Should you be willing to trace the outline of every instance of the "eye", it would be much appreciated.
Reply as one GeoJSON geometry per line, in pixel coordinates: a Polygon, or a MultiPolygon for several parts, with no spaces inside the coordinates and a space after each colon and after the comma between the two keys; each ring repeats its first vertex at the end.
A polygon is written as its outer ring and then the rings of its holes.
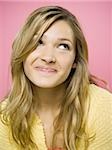
{"type": "Polygon", "coordinates": [[[38,42],[39,46],[40,45],[44,44],[41,38],[38,42]]]}
{"type": "Polygon", "coordinates": [[[63,50],[69,50],[70,48],[68,44],[62,43],[63,44],[59,44],[59,48],[63,50]]]}

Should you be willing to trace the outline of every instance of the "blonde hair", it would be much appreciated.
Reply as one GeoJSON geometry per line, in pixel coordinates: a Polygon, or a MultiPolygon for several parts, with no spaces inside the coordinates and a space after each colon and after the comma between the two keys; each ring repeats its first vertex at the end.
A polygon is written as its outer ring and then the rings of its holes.
{"type": "Polygon", "coordinates": [[[33,96],[33,91],[32,84],[25,75],[23,68],[23,63],[29,54],[36,49],[39,40],[47,29],[55,22],[59,20],[64,20],[69,23],[74,33],[75,41],[74,49],[76,50],[76,57],[74,61],[77,65],[75,70],[71,70],[71,72],[66,82],[67,84],[66,95],[63,102],[63,107],[62,107],[59,115],[56,119],[54,123],[55,131],[53,141],[53,145],[55,145],[56,136],[60,130],[63,125],[63,132],[65,147],[69,150],[77,150],[79,146],[81,140],[83,139],[85,144],[85,150],[88,145],[88,136],[85,130],[85,125],[87,117],[89,105],[88,96],[89,79],[90,77],[88,70],[87,64],[88,60],[88,53],[87,44],[84,36],[76,17],[67,10],[61,7],[57,6],[47,6],[37,9],[30,14],[21,30],[18,34],[16,38],[13,43],[12,48],[13,49],[11,62],[12,80],[12,88],[8,96],[8,101],[6,106],[2,113],[4,114],[4,120],[6,123],[9,122],[14,140],[21,148],[26,149],[38,149],[38,146],[34,142],[32,138],[31,128],[32,122],[32,118],[34,114],[33,111],[35,103],[33,96]],[[37,34],[36,38],[33,37],[37,34]]]}

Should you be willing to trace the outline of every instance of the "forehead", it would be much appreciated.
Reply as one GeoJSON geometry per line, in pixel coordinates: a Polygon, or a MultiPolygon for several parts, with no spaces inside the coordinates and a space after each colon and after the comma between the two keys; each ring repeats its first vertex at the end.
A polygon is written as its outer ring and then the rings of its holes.
{"type": "Polygon", "coordinates": [[[63,20],[58,20],[60,21],[57,21],[51,25],[47,31],[43,34],[43,37],[48,38],[54,38],[55,36],[56,40],[58,38],[65,38],[71,40],[73,43],[74,35],[73,30],[72,29],[68,22],[63,20]]]}

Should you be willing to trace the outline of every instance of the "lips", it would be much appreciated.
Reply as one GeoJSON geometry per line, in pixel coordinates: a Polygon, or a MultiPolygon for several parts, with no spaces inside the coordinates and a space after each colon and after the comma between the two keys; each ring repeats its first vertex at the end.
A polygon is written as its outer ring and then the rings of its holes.
{"type": "Polygon", "coordinates": [[[36,66],[36,70],[41,72],[50,73],[56,73],[58,71],[56,69],[49,67],[38,66],[37,68],[36,66]]]}

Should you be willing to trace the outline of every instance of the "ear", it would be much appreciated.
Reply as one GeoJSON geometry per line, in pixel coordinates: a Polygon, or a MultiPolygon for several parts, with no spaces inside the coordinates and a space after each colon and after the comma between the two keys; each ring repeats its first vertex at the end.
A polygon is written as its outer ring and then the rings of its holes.
{"type": "Polygon", "coordinates": [[[74,62],[72,66],[73,69],[77,68],[76,67],[76,63],[74,62]]]}

